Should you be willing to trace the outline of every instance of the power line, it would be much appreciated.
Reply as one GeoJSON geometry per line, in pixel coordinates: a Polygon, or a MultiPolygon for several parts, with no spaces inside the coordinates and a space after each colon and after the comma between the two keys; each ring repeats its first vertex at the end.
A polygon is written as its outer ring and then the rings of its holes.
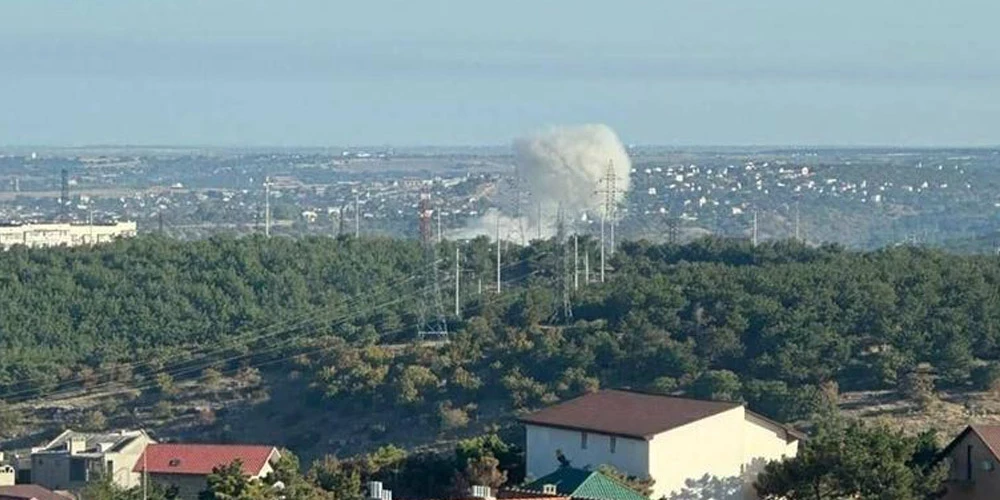
{"type": "MultiPolygon", "coordinates": [[[[209,350],[199,359],[187,360],[176,365],[151,372],[149,376],[154,378],[162,373],[175,377],[199,372],[204,369],[219,364],[223,364],[274,351],[282,348],[287,344],[303,338],[303,336],[288,338],[253,352],[224,358],[208,359],[213,352],[220,353],[226,350],[228,346],[209,350]]],[[[38,394],[38,389],[29,389],[0,395],[0,399],[10,402],[25,402],[65,394],[72,394],[75,398],[80,393],[89,394],[101,389],[117,385],[113,380],[81,390],[65,388],[45,394],[38,394]],[[12,400],[11,397],[34,394],[34,396],[18,400],[12,400]]],[[[245,340],[259,341],[264,338],[291,332],[309,326],[313,322],[322,320],[323,310],[302,316],[312,317],[290,327],[245,340]]],[[[399,296],[393,300],[375,305],[365,315],[418,296],[426,289],[418,289],[408,295],[399,296]]],[[[330,326],[337,326],[362,315],[361,311],[328,319],[335,322],[330,326]]],[[[509,264],[503,267],[514,267],[545,256],[549,252],[544,252],[509,264]]],[[[81,383],[85,381],[84,376],[60,382],[56,387],[65,386],[74,383],[81,383]]],[[[515,283],[538,273],[538,270],[507,282],[515,283]]],[[[143,386],[126,386],[122,390],[151,387],[155,385],[154,382],[143,386]]],[[[380,293],[393,291],[397,288],[390,284],[384,286],[380,293]]],[[[361,302],[366,296],[352,297],[351,302],[361,302]]],[[[132,367],[150,364],[151,361],[132,363],[132,367]]],[[[406,331],[410,327],[404,327],[388,333],[398,333],[406,331]]],[[[406,281],[413,279],[420,275],[411,275],[406,281]]],[[[384,338],[388,334],[382,334],[378,338],[384,338]]],[[[272,325],[264,329],[269,329],[277,325],[272,325]]],[[[348,310],[355,309],[348,306],[348,310]]]]}
{"type": "MultiPolygon", "coordinates": [[[[223,339],[221,343],[236,342],[241,343],[259,340],[283,333],[287,333],[307,325],[312,322],[322,319],[323,315],[330,312],[321,310],[307,313],[273,324],[262,327],[256,333],[252,331],[238,337],[223,339]]],[[[401,286],[420,277],[420,271],[409,276],[397,278],[388,283],[382,285],[380,290],[372,294],[374,297],[383,292],[397,290],[401,286]]],[[[185,354],[194,354],[204,358],[225,351],[230,346],[204,348],[193,352],[186,351],[185,354]]],[[[118,369],[132,369],[150,365],[160,360],[149,360],[129,363],[114,367],[118,369]]],[[[348,310],[364,300],[365,296],[355,296],[348,299],[342,306],[348,310]]],[[[85,381],[85,377],[78,377],[73,379],[62,381],[59,385],[85,381]]],[[[197,362],[197,358],[181,361],[170,369],[175,369],[186,363],[197,362]]],[[[35,377],[18,381],[22,384],[41,380],[45,377],[35,377]]],[[[5,398],[12,395],[34,392],[34,390],[26,390],[19,393],[9,393],[0,397],[5,398]]]]}

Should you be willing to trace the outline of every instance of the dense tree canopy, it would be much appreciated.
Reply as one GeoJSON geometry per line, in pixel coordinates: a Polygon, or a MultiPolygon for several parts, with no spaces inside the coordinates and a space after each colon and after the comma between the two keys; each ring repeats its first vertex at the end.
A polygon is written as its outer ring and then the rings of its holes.
{"type": "Polygon", "coordinates": [[[884,427],[835,420],[822,422],[812,439],[804,443],[797,457],[786,461],[769,463],[754,485],[764,499],[807,500],[831,500],[847,498],[871,498],[904,500],[921,499],[927,500],[941,497],[945,491],[943,482],[947,472],[943,465],[935,466],[933,460],[937,453],[936,439],[932,433],[911,437],[884,427]]]}
{"type": "MultiPolygon", "coordinates": [[[[191,242],[145,237],[92,248],[13,249],[0,256],[0,398],[12,403],[65,388],[99,387],[110,382],[147,388],[169,398],[177,380],[199,378],[217,385],[219,375],[247,374],[247,365],[293,364],[322,396],[340,408],[407,405],[415,412],[435,412],[444,426],[460,427],[482,399],[501,399],[512,408],[531,408],[602,387],[621,386],[719,399],[743,400],[772,417],[789,420],[805,417],[829,402],[828,388],[905,388],[918,369],[931,373],[931,384],[993,386],[1000,351],[1000,260],[992,256],[959,256],[922,248],[902,247],[862,253],[831,247],[810,248],[787,241],[752,247],[748,242],[707,239],[682,246],[624,242],[611,260],[608,283],[583,283],[570,293],[574,319],[568,323],[562,310],[562,249],[554,239],[504,248],[503,294],[491,292],[494,249],[485,238],[461,244],[462,317],[447,316],[452,342],[439,347],[401,346],[417,337],[421,317],[434,314],[420,245],[413,241],[382,239],[215,238],[191,242]]],[[[441,287],[449,294],[455,242],[444,242],[438,252],[441,287]]],[[[596,256],[596,242],[582,238],[581,247],[596,256]]]]}

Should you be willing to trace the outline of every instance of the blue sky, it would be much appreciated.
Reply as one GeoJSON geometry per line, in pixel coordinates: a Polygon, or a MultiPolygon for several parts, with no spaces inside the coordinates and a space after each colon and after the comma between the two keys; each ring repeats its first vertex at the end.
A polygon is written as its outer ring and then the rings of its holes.
{"type": "Polygon", "coordinates": [[[603,121],[616,129],[627,143],[673,145],[997,145],[1000,119],[1000,5],[990,1],[871,0],[867,1],[563,0],[417,0],[348,2],[341,0],[2,0],[0,10],[0,145],[160,144],[239,145],[429,145],[498,144],[548,125],[603,121]]]}

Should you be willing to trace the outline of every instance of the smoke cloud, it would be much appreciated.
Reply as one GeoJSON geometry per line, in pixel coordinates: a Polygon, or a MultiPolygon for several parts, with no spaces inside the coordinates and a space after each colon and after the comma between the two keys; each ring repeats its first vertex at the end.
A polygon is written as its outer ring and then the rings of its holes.
{"type": "Polygon", "coordinates": [[[501,224],[501,239],[530,240],[540,233],[544,237],[554,235],[556,227],[557,211],[562,208],[568,228],[601,219],[607,186],[604,180],[609,164],[613,165],[615,176],[616,202],[621,202],[629,188],[631,163],[625,148],[614,131],[602,123],[574,126],[556,127],[535,135],[516,139],[513,143],[517,172],[517,189],[510,189],[500,193],[505,214],[489,213],[469,226],[467,235],[482,234],[495,235],[498,216],[501,224]]]}

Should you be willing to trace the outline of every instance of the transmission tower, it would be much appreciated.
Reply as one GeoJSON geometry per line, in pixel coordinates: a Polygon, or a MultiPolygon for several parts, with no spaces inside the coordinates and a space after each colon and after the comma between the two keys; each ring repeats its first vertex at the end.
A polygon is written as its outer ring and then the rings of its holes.
{"type": "Polygon", "coordinates": [[[667,222],[667,234],[668,242],[672,245],[676,245],[679,241],[679,232],[680,234],[679,226],[680,222],[678,218],[674,217],[668,217],[667,222]]]}
{"type": "Polygon", "coordinates": [[[432,226],[433,209],[431,205],[429,192],[425,191],[420,194],[419,213],[419,226],[423,255],[423,278],[422,282],[424,294],[420,309],[420,325],[418,329],[418,340],[424,340],[429,337],[438,340],[447,340],[448,334],[441,294],[440,281],[437,267],[438,257],[437,252],[438,246],[435,242],[432,226]]]}

